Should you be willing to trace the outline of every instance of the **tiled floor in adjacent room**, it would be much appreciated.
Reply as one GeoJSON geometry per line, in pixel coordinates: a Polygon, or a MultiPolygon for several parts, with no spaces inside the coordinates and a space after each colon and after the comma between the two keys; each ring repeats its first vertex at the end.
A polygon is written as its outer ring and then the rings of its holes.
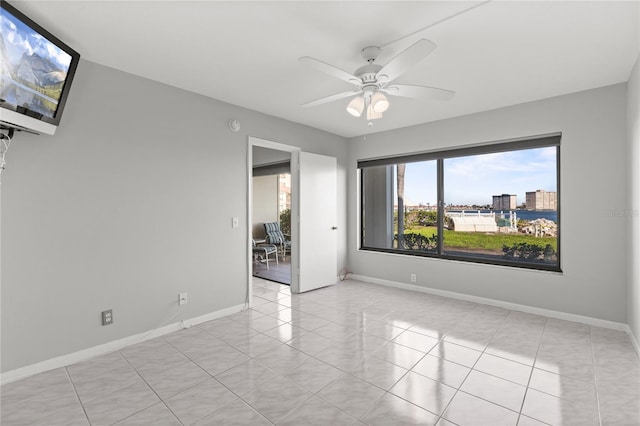
{"type": "Polygon", "coordinates": [[[440,425],[627,425],[640,424],[640,365],[626,333],[430,295],[351,281],[301,295],[290,296],[289,287],[255,278],[253,309],[136,345],[102,357],[37,375],[2,387],[2,425],[243,425],[398,425],[409,424],[440,425]]]}

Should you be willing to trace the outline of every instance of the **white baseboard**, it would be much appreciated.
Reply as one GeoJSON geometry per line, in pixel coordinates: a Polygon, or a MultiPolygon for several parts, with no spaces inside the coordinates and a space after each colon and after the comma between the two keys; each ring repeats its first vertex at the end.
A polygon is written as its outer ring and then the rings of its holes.
{"type": "Polygon", "coordinates": [[[4,384],[19,380],[40,373],[84,361],[116,351],[135,344],[139,343],[196,325],[239,312],[245,307],[245,303],[227,308],[193,318],[173,323],[168,325],[92,347],[44,361],[9,371],[0,375],[0,384],[4,384]]]}
{"type": "Polygon", "coordinates": [[[524,305],[493,299],[426,287],[353,274],[349,277],[354,280],[420,292],[461,300],[494,306],[548,317],[581,323],[588,325],[617,330],[624,331],[632,337],[632,342],[638,347],[628,325],[627,324],[557,311],[524,305]]]}
{"type": "Polygon", "coordinates": [[[639,358],[640,356],[640,346],[635,336],[631,330],[630,327],[627,332],[631,340],[631,342],[635,350],[639,358]]]}

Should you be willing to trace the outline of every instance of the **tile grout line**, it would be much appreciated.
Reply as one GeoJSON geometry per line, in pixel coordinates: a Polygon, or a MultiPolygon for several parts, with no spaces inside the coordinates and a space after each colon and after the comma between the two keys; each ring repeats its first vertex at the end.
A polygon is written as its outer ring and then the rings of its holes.
{"type": "MultiPolygon", "coordinates": [[[[118,351],[119,354],[136,373],[138,376],[157,397],[161,403],[163,403],[166,407],[178,421],[181,425],[185,425],[170,408],[164,402],[164,401],[156,391],[147,381],[142,375],[129,360],[121,351],[118,351]]],[[[120,421],[124,420],[133,416],[147,409],[152,406],[158,404],[156,403],[135,412],[113,423],[115,424],[120,421]]],[[[164,340],[164,338],[161,339],[164,340]]]]}
{"type": "MultiPolygon", "coordinates": [[[[482,336],[486,336],[484,326],[494,328],[490,336],[487,344],[485,344],[482,350],[477,350],[477,345],[472,348],[463,344],[465,340],[459,340],[460,343],[446,341],[445,339],[450,335],[457,335],[451,331],[456,327],[454,325],[444,332],[433,346],[427,346],[428,350],[425,352],[421,352],[419,359],[415,362],[396,380],[389,386],[384,385],[385,387],[378,385],[356,375],[359,370],[348,369],[344,364],[341,369],[332,364],[317,357],[317,353],[313,355],[291,345],[293,338],[286,341],[273,337],[267,333],[281,326],[287,325],[292,327],[296,327],[294,318],[289,318],[289,321],[284,321],[282,325],[269,328],[265,330],[258,330],[253,328],[250,321],[246,322],[243,317],[236,320],[231,320],[236,324],[244,328],[255,332],[255,336],[264,336],[278,343],[277,348],[287,345],[287,347],[303,354],[311,359],[321,363],[339,371],[346,377],[352,378],[371,386],[382,390],[382,395],[375,399],[367,399],[366,402],[370,405],[363,414],[358,417],[362,419],[373,411],[383,398],[390,394],[408,403],[412,406],[417,407],[434,415],[438,421],[446,420],[443,415],[451,405],[453,401],[460,392],[467,393],[461,390],[472,371],[480,371],[475,369],[481,357],[486,355],[490,355],[494,357],[519,364],[527,365],[530,369],[529,375],[520,407],[517,418],[517,423],[527,417],[523,414],[523,410],[527,396],[531,396],[530,392],[534,391],[542,393],[556,398],[560,401],[564,400],[568,403],[573,403],[573,399],[569,400],[546,392],[531,388],[533,375],[537,368],[541,369],[538,371],[547,371],[543,366],[536,368],[536,363],[540,356],[545,353],[543,345],[545,341],[545,333],[551,333],[548,337],[553,341],[555,334],[555,329],[550,325],[554,325],[547,318],[543,316],[544,320],[542,330],[539,335],[538,342],[533,361],[533,365],[529,366],[523,362],[516,361],[501,355],[495,355],[489,353],[491,342],[496,336],[507,324],[506,320],[513,311],[509,309],[509,314],[502,318],[500,325],[492,321],[497,318],[490,315],[483,317],[483,312],[479,309],[477,313],[481,315],[476,318],[474,315],[474,310],[472,309],[467,312],[466,310],[458,312],[459,317],[450,319],[462,327],[470,321],[486,319],[486,323],[482,322],[482,328],[478,330],[482,336]],[[436,356],[431,353],[437,346],[446,342],[467,349],[476,351],[480,354],[471,367],[467,367],[467,365],[458,364],[457,362],[446,360],[446,358],[442,357],[443,360],[469,368],[469,370],[460,383],[455,389],[451,398],[440,415],[438,415],[423,407],[396,395],[391,392],[391,389],[407,377],[409,372],[413,372],[418,375],[424,376],[413,369],[429,355],[436,356]]],[[[269,303],[276,303],[276,305],[283,307],[282,311],[288,309],[291,311],[295,311],[310,317],[317,318],[327,322],[327,325],[332,324],[336,326],[350,328],[348,324],[355,325],[360,325],[354,333],[363,339],[370,334],[365,333],[365,328],[363,319],[365,315],[364,310],[370,308],[376,312],[390,309],[387,303],[383,302],[381,298],[376,295],[368,297],[361,295],[365,299],[359,304],[357,299],[350,296],[359,294],[356,292],[350,293],[345,291],[340,293],[332,292],[328,292],[318,293],[318,297],[304,299],[310,301],[308,307],[321,315],[312,314],[300,309],[296,309],[291,306],[279,303],[279,299],[272,300],[268,299],[261,299],[269,303]],[[359,321],[354,323],[353,319],[359,321]]],[[[270,424],[279,423],[293,412],[308,403],[310,399],[316,396],[329,405],[339,411],[348,415],[352,418],[353,416],[330,402],[319,396],[320,392],[335,383],[336,379],[332,378],[328,383],[315,392],[310,392],[309,396],[288,411],[277,421],[272,421],[268,419],[239,395],[232,391],[225,385],[220,382],[216,377],[205,369],[197,362],[179,348],[178,345],[185,348],[188,352],[191,348],[181,344],[181,340],[176,340],[172,339],[173,343],[162,336],[159,336],[161,342],[168,345],[181,354],[188,360],[205,372],[207,377],[198,382],[176,392],[167,398],[168,399],[194,388],[209,380],[208,376],[238,398],[236,401],[240,400],[254,412],[270,424]]],[[[407,321],[410,325],[405,328],[401,327],[402,329],[401,333],[389,340],[390,335],[383,337],[373,334],[370,335],[380,339],[383,344],[379,348],[377,340],[369,339],[374,341],[375,351],[362,351],[363,358],[358,365],[369,360],[376,359],[394,366],[398,364],[396,364],[385,359],[379,358],[372,356],[375,352],[379,351],[390,343],[394,343],[402,347],[415,350],[411,347],[394,342],[394,339],[400,336],[407,331],[411,331],[414,333],[423,334],[410,329],[418,324],[414,321],[407,321]]],[[[211,336],[216,340],[223,343],[229,347],[239,351],[248,356],[248,359],[218,374],[222,374],[236,367],[244,362],[255,361],[264,366],[264,368],[283,378],[291,381],[303,389],[304,386],[267,366],[257,361],[258,357],[268,353],[273,352],[275,348],[268,349],[258,354],[253,355],[221,339],[208,330],[198,327],[198,331],[206,333],[206,335],[202,335],[203,338],[209,338],[205,336],[211,336]]],[[[592,380],[594,381],[596,404],[598,414],[599,424],[602,425],[601,396],[597,385],[600,375],[596,368],[596,363],[597,353],[596,348],[597,336],[594,332],[594,327],[589,327],[589,345],[586,350],[591,350],[590,358],[593,365],[593,372],[592,380]]],[[[115,350],[120,358],[125,360],[126,364],[130,366],[148,387],[158,398],[171,413],[177,418],[180,423],[183,423],[168,406],[165,401],[147,381],[133,364],[124,354],[124,350],[115,350]]],[[[88,421],[89,419],[86,409],[80,398],[78,389],[83,390],[81,385],[79,389],[71,377],[70,372],[70,366],[64,366],[67,378],[73,386],[76,397],[82,408],[88,421]]],[[[353,342],[353,339],[348,339],[345,341],[337,341],[332,339],[328,339],[331,343],[330,347],[340,345],[344,343],[353,342]]],[[[132,417],[149,408],[154,406],[157,402],[147,407],[116,421],[121,421],[132,417]]],[[[263,315],[259,318],[273,318],[277,319],[277,312],[270,314],[266,314],[254,309],[254,311],[263,315]]],[[[300,307],[294,301],[299,300],[289,296],[285,303],[300,307]]],[[[478,398],[509,410],[509,408],[483,398],[477,397],[478,398]]],[[[313,335],[323,337],[319,334],[315,333],[315,330],[307,330],[300,328],[307,333],[313,333],[313,335]]],[[[558,334],[560,341],[565,341],[570,335],[563,336],[558,334]]],[[[220,409],[227,406],[226,404],[203,417],[209,416],[220,409]]],[[[398,321],[402,321],[405,316],[398,312],[398,321]]],[[[196,346],[199,334],[192,335],[196,340],[192,341],[196,346]]],[[[434,381],[442,384],[443,377],[439,374],[440,379],[434,381]]],[[[384,321],[377,321],[387,326],[391,324],[384,321]]],[[[514,349],[513,356],[521,353],[516,349],[514,349]]],[[[382,378],[392,378],[392,373],[382,378]]],[[[378,375],[370,377],[373,380],[377,380],[378,375]]],[[[529,330],[525,328],[519,327],[523,332],[529,330]]],[[[493,377],[500,377],[495,375],[482,372],[493,377]]],[[[225,323],[223,328],[232,324],[230,323],[225,323]]],[[[185,336],[188,339],[191,337],[188,332],[185,336]]],[[[409,313],[413,316],[413,309],[410,309],[409,313]]],[[[264,325],[265,321],[258,324],[256,326],[264,325]]],[[[511,380],[502,379],[514,384],[511,380]]],[[[512,341],[517,344],[517,338],[512,341]]],[[[508,356],[510,352],[503,352],[508,356]]],[[[606,353],[604,360],[608,360],[606,353]]],[[[379,383],[386,383],[386,379],[379,383]]],[[[472,337],[469,342],[475,341],[472,337]]],[[[538,323],[535,328],[540,328],[538,323]]],[[[397,366],[404,369],[406,368],[402,366],[397,366]]],[[[381,369],[382,373],[387,370],[381,369]]],[[[568,372],[564,372],[562,377],[568,372]]],[[[580,381],[585,381],[581,377],[580,381]]],[[[188,340],[183,341],[187,344],[188,340]]],[[[236,344],[243,342],[237,341],[236,344]]],[[[557,373],[550,372],[552,375],[557,373]]],[[[276,295],[281,292],[277,291],[276,295]]],[[[387,313],[386,316],[392,315],[387,313]]],[[[419,313],[416,310],[416,315],[419,313]]],[[[426,337],[431,337],[425,334],[426,337]]],[[[571,376],[564,376],[568,378],[571,376]]],[[[487,314],[491,314],[489,311],[487,314]]]]}
{"type": "MultiPolygon", "coordinates": [[[[256,355],[252,355],[248,354],[240,349],[229,343],[225,342],[216,336],[204,329],[201,329],[206,332],[215,338],[230,346],[246,355],[250,357],[250,359],[245,361],[230,368],[218,374],[221,374],[230,370],[242,364],[251,360],[254,360],[267,369],[277,375],[282,377],[287,380],[288,380],[297,385],[294,381],[288,378],[277,371],[272,369],[268,366],[256,360],[256,357],[263,355],[273,349],[269,349],[256,355]]],[[[284,342],[274,339],[270,336],[264,334],[264,331],[269,331],[269,330],[277,328],[278,326],[265,330],[262,332],[254,329],[259,335],[263,335],[281,344],[278,347],[285,345],[293,350],[303,353],[311,358],[323,363],[331,367],[339,370],[354,377],[356,377],[347,372],[343,370],[331,365],[320,359],[301,350],[291,346],[284,342]]],[[[306,391],[310,393],[310,396],[295,406],[282,417],[279,421],[283,419],[287,416],[292,412],[300,407],[312,397],[316,396],[342,412],[343,412],[351,417],[354,417],[337,407],[317,394],[323,389],[333,383],[333,380],[330,382],[315,393],[309,392],[309,390],[305,388],[306,391]]],[[[268,419],[240,395],[236,393],[229,388],[223,383],[219,381],[213,375],[212,378],[222,385],[246,404],[249,406],[256,412],[268,421],[273,424],[275,424],[268,419]]],[[[175,347],[175,349],[181,352],[180,350],[169,342],[166,342],[175,347]]],[[[247,324],[243,324],[250,328],[251,326],[247,324]]],[[[255,389],[246,393],[248,394],[254,391],[255,389]]],[[[240,324],[242,324],[239,321],[233,320],[240,324]]],[[[283,324],[290,324],[290,322],[286,322],[283,324]]],[[[182,353],[186,356],[190,359],[187,354],[182,353]]],[[[214,413],[209,413],[206,417],[214,413]]],[[[262,314],[266,316],[269,314],[262,314]]],[[[192,361],[197,364],[193,359],[192,361]]],[[[262,386],[266,381],[261,384],[262,386]]],[[[262,312],[256,311],[260,313],[262,312]]],[[[310,333],[312,332],[308,331],[310,333]]]]}
{"type": "MultiPolygon", "coordinates": [[[[397,395],[390,392],[393,387],[403,379],[412,371],[413,367],[423,360],[432,349],[440,343],[446,334],[445,332],[440,340],[438,340],[436,344],[421,356],[419,360],[414,363],[411,368],[406,369],[407,371],[397,380],[394,383],[388,390],[380,388],[385,391],[366,412],[358,418],[358,420],[363,419],[370,411],[375,409],[377,402],[379,401],[388,394],[390,394],[395,397],[397,397],[409,403],[438,417],[436,424],[439,420],[439,416],[423,407],[421,407],[397,395]]],[[[412,325],[405,329],[395,337],[387,342],[383,347],[387,345],[392,342],[396,338],[408,331],[412,326],[417,323],[413,322],[412,325]]],[[[406,348],[416,350],[415,348],[411,348],[402,344],[393,342],[406,348]]],[[[389,362],[391,365],[397,365],[393,363],[389,362]]],[[[426,336],[429,337],[434,337],[432,336],[426,336]]],[[[398,367],[405,368],[400,366],[398,367]]],[[[389,361],[383,360],[387,362],[389,361]]]]}
{"type": "Polygon", "coordinates": [[[596,406],[597,408],[599,425],[602,426],[603,422],[602,421],[602,415],[600,405],[600,393],[598,389],[598,379],[596,371],[596,367],[595,352],[593,342],[593,327],[589,326],[589,336],[591,353],[591,357],[593,365],[593,375],[594,385],[596,396],[596,406]]]}
{"type": "MultiPolygon", "coordinates": [[[[481,352],[481,354],[478,358],[474,363],[472,367],[469,368],[469,371],[463,380],[457,388],[453,395],[443,410],[439,417],[438,422],[442,419],[451,422],[450,420],[444,417],[444,414],[447,410],[459,392],[461,392],[460,389],[469,376],[480,359],[485,353],[491,341],[497,332],[498,330],[497,328],[492,334],[490,339],[481,352]]],[[[495,405],[499,405],[490,401],[486,401],[495,405]]],[[[443,338],[443,340],[449,333],[448,331],[443,338]]],[[[466,394],[463,390],[462,392],[466,394]]],[[[511,312],[511,310],[508,311],[511,312]]]]}
{"type": "MultiPolygon", "coordinates": [[[[433,350],[433,346],[429,351],[422,356],[419,361],[414,364],[414,366],[421,360],[432,350],[433,350]]],[[[413,367],[411,367],[401,378],[396,381],[396,383],[401,380],[402,380],[403,377],[405,377],[409,370],[411,372],[413,367]]],[[[488,345],[486,345],[483,350],[483,351],[479,352],[481,353],[480,357],[483,354],[487,353],[486,350],[488,347],[488,345]]],[[[495,356],[498,358],[499,358],[514,362],[513,361],[513,360],[499,356],[500,355],[492,355],[495,356]]],[[[311,356],[314,358],[318,360],[335,368],[337,368],[336,367],[329,364],[324,361],[319,359],[314,356],[311,356]]],[[[535,365],[535,360],[533,366],[527,366],[530,367],[532,372],[530,374],[529,379],[530,381],[532,373],[535,365]]],[[[438,342],[436,345],[444,341],[444,337],[448,334],[445,334],[438,342]]],[[[382,389],[386,392],[380,398],[384,397],[387,393],[391,393],[385,389],[382,389]]],[[[408,330],[411,326],[415,325],[415,323],[410,326],[408,326],[410,327],[402,330],[404,330],[401,334],[408,330]]],[[[498,329],[496,329],[493,334],[491,338],[495,337],[496,332],[497,334],[498,329]]],[[[303,311],[299,311],[306,314],[314,316],[314,315],[303,311]]],[[[538,348],[539,348],[542,336],[541,336],[538,343],[538,348]]],[[[393,338],[392,340],[387,340],[387,342],[385,345],[389,343],[389,342],[393,342],[393,338]]],[[[329,321],[331,322],[339,325],[343,325],[340,323],[336,323],[330,320],[329,321]]],[[[346,371],[344,372],[352,376],[354,375],[346,371]]],[[[474,366],[469,370],[472,371],[473,369],[473,368],[477,362],[477,360],[475,364],[474,362],[474,366]]],[[[492,402],[493,401],[487,401],[493,404],[496,404],[492,402]]],[[[406,401],[413,405],[416,405],[408,401],[406,401]]],[[[467,346],[462,345],[462,347],[466,347],[467,346]]],[[[527,386],[525,386],[525,389],[529,387],[527,386]]],[[[499,404],[497,404],[495,405],[502,406],[499,404]]],[[[372,305],[375,305],[375,303],[372,303],[372,305]]],[[[340,369],[339,370],[343,371],[345,370],[340,369]]],[[[357,376],[353,376],[355,377],[359,379],[357,376]]],[[[425,408],[421,407],[419,408],[423,409],[425,408]]],[[[546,318],[545,320],[545,325],[546,323],[546,318]]],[[[396,364],[391,363],[391,364],[395,365],[396,364]]],[[[520,413],[518,413],[519,415],[520,417],[520,413]]],[[[333,309],[335,309],[336,308],[331,308],[333,309]]],[[[391,394],[394,395],[395,397],[395,394],[391,394]]],[[[274,302],[277,303],[277,301],[274,302]]],[[[441,416],[440,416],[441,418],[443,417],[441,416]]],[[[293,348],[296,349],[298,348],[293,348]]],[[[366,356],[365,359],[367,358],[366,356]]],[[[527,364],[522,364],[525,365],[527,364]]],[[[463,382],[464,384],[464,379],[463,382]]],[[[524,397],[523,400],[524,402],[524,397]]],[[[330,308],[332,307],[328,307],[330,308]]],[[[510,312],[512,312],[511,310],[510,312]]],[[[321,316],[320,318],[322,318],[321,316]]],[[[288,323],[290,323],[289,321],[288,323]]],[[[397,335],[396,337],[398,337],[397,335]]],[[[404,346],[403,344],[402,346],[404,346]]],[[[304,352],[303,350],[302,352],[304,352]]],[[[367,383],[369,383],[368,381],[367,383]]],[[[374,386],[376,386],[375,384],[374,386]]],[[[504,408],[506,408],[505,406],[504,408]]],[[[370,411],[369,409],[368,411],[370,411]]],[[[286,345],[286,342],[285,343],[286,345]]],[[[435,345],[434,346],[435,348],[435,345]]],[[[466,381],[466,378],[465,379],[466,381]]],[[[366,383],[366,380],[365,381],[366,383]]],[[[522,408],[522,405],[521,406],[522,408]]],[[[366,413],[365,414],[366,416],[366,413]]],[[[519,420],[519,417],[518,418],[519,420]]]]}
{"type": "MultiPolygon", "coordinates": [[[[518,415],[517,424],[521,423],[520,422],[520,418],[524,414],[522,413],[524,406],[530,387],[531,380],[536,367],[535,368],[537,359],[547,326],[547,318],[544,318],[544,325],[538,343],[534,360],[532,367],[527,384],[525,388],[525,392],[518,415]]],[[[542,422],[545,423],[547,422],[542,422]]]]}
{"type": "Polygon", "coordinates": [[[86,418],[89,425],[91,425],[91,421],[90,420],[87,412],[77,390],[76,385],[73,380],[68,370],[69,365],[64,367],[64,368],[66,375],[74,390],[74,392],[79,403],[84,413],[86,418]]]}
{"type": "MultiPolygon", "coordinates": [[[[384,392],[366,412],[358,418],[356,418],[339,407],[336,406],[332,403],[321,396],[319,394],[322,390],[333,384],[336,379],[332,380],[310,396],[307,400],[314,396],[319,398],[328,404],[358,421],[372,409],[374,408],[376,403],[389,392],[385,389],[375,384],[369,382],[351,373],[351,372],[331,364],[321,359],[316,357],[317,354],[310,354],[303,351],[297,348],[291,346],[286,343],[290,342],[292,339],[287,342],[283,342],[284,345],[286,345],[292,349],[303,353],[311,358],[328,366],[337,370],[338,370],[347,375],[375,387],[380,389],[384,392]]],[[[300,310],[300,312],[304,314],[313,316],[327,321],[331,324],[335,324],[344,327],[344,325],[315,315],[300,310]]],[[[313,333],[318,336],[323,337],[329,340],[334,344],[344,343],[346,341],[336,341],[318,334],[311,331],[305,330],[309,333],[313,333]]],[[[402,379],[410,370],[407,368],[407,372],[399,379],[395,383],[402,379]]],[[[384,346],[392,341],[388,339],[384,346]]],[[[427,354],[426,352],[420,359],[424,358],[427,354]]],[[[363,358],[363,362],[367,359],[367,355],[363,358]]],[[[403,332],[398,335],[403,333],[409,329],[403,329],[403,332]]],[[[290,321],[285,323],[290,324],[293,326],[290,321]]],[[[329,305],[328,308],[333,309],[329,305]]],[[[319,304],[322,306],[327,306],[325,305],[319,304]]],[[[291,412],[287,413],[288,416],[291,412]]],[[[288,309],[293,309],[292,307],[288,309]]],[[[284,378],[290,380],[286,377],[284,378]]],[[[296,409],[299,407],[297,405],[296,409]]],[[[420,408],[424,410],[421,406],[420,408]]],[[[396,365],[391,363],[389,364],[396,365]]],[[[401,345],[405,347],[407,346],[401,345]]],[[[273,327],[276,328],[278,327],[273,327]]],[[[265,330],[268,331],[270,330],[265,330]]],[[[271,336],[266,336],[269,337],[271,336]]],[[[378,336],[373,336],[376,337],[378,336]]],[[[382,339],[385,340],[387,339],[382,339]]],[[[414,405],[416,404],[411,404],[414,405]]]]}
{"type": "MultiPolygon", "coordinates": [[[[411,372],[443,384],[452,387],[442,382],[423,375],[418,372],[412,370],[414,367],[427,357],[434,348],[442,343],[447,342],[445,339],[448,334],[449,334],[451,330],[447,330],[437,341],[437,343],[433,346],[410,368],[391,386],[391,388],[399,382],[411,372]]],[[[475,350],[481,354],[471,368],[465,365],[459,364],[453,361],[447,360],[445,358],[441,358],[442,360],[456,364],[469,369],[469,371],[459,386],[451,399],[450,403],[451,402],[466,379],[474,369],[473,368],[478,361],[480,357],[484,354],[488,344],[484,347],[483,351],[477,351],[477,350],[463,345],[457,344],[453,342],[448,342],[448,343],[468,349],[475,350]]],[[[390,394],[403,400],[421,409],[433,414],[438,417],[438,421],[443,418],[442,415],[438,415],[430,411],[425,408],[405,399],[400,396],[393,393],[388,390],[385,390],[385,394],[381,397],[378,400],[385,396],[386,394],[390,394]]],[[[396,337],[396,338],[402,334],[406,331],[411,331],[414,333],[423,335],[428,337],[435,338],[432,336],[424,334],[414,331],[410,330],[411,327],[417,323],[414,323],[406,329],[396,337]]],[[[415,350],[416,349],[394,342],[399,345],[407,348],[415,350]]],[[[498,329],[496,329],[493,333],[491,338],[488,340],[490,341],[496,333],[498,329]]],[[[491,401],[484,400],[495,405],[502,406],[491,401]]],[[[394,341],[392,340],[388,341],[387,344],[394,341]]],[[[446,411],[449,403],[443,412],[446,411]]],[[[508,409],[506,406],[502,408],[508,409]]],[[[404,367],[399,366],[403,369],[404,367]]],[[[477,397],[481,400],[482,398],[477,397]]],[[[392,363],[390,364],[397,365],[392,363]]]]}
{"type": "MultiPolygon", "coordinates": [[[[415,363],[413,365],[394,385],[394,386],[401,380],[409,374],[409,372],[413,372],[415,374],[420,374],[412,370],[413,368],[426,358],[430,351],[444,341],[444,339],[448,334],[450,330],[448,330],[442,334],[442,336],[434,346],[432,347],[415,363]]],[[[446,406],[440,414],[432,413],[437,416],[436,424],[442,419],[442,415],[446,409],[446,406]]],[[[414,405],[416,405],[402,397],[393,393],[389,392],[393,395],[402,399],[414,405]]],[[[427,408],[419,407],[425,410],[427,408]]],[[[413,327],[414,323],[409,328],[413,327]]],[[[432,411],[426,410],[430,413],[432,411]]],[[[397,343],[402,346],[404,345],[397,343]]],[[[404,333],[403,331],[400,335],[404,333]]],[[[432,337],[431,335],[427,337],[432,337]]],[[[406,329],[406,331],[410,329],[406,329]]],[[[455,392],[454,395],[455,397],[455,392]]]]}
{"type": "MultiPolygon", "coordinates": [[[[184,425],[184,423],[178,416],[165,401],[166,400],[162,398],[156,393],[160,400],[165,406],[174,416],[178,420],[180,424],[184,425]]],[[[181,353],[206,373],[209,374],[206,370],[189,358],[188,355],[179,350],[179,349],[169,342],[163,337],[162,339],[169,345],[181,353]]],[[[174,397],[181,393],[191,389],[192,389],[210,379],[206,379],[186,388],[165,399],[169,399],[174,397]]],[[[148,386],[155,392],[151,385],[147,383],[148,386]]],[[[135,367],[131,366],[135,369],[135,367]]],[[[137,374],[141,375],[140,373],[137,374]]]]}
{"type": "MultiPolygon", "coordinates": [[[[168,344],[181,353],[201,369],[214,380],[247,405],[259,415],[271,423],[274,424],[261,413],[239,395],[219,380],[212,374],[204,368],[195,360],[171,343],[165,340],[167,344],[168,344]]],[[[195,387],[210,379],[204,380],[184,389],[168,398],[169,399],[179,394],[195,387]]],[[[222,341],[220,339],[199,326],[196,326],[204,332],[210,335],[216,339],[237,350],[245,354],[234,346],[222,341]]],[[[217,409],[197,420],[196,423],[233,403],[232,401],[230,403],[217,408],[217,409]]],[[[226,372],[244,363],[255,359],[246,353],[250,358],[225,370],[221,371],[218,375],[226,372]]],[[[260,364],[271,371],[277,372],[260,363],[260,364]]]]}
{"type": "MultiPolygon", "coordinates": [[[[433,348],[443,341],[439,339],[437,343],[417,361],[397,380],[394,383],[389,389],[390,390],[383,389],[384,391],[383,395],[376,400],[375,402],[358,420],[362,419],[373,410],[375,409],[377,403],[384,397],[389,394],[394,397],[396,397],[408,403],[432,414],[437,417],[436,424],[440,420],[441,416],[428,410],[427,409],[407,400],[404,398],[389,391],[410,373],[408,372],[413,372],[413,368],[426,357],[433,348]]],[[[401,346],[411,349],[416,349],[396,343],[401,346]]],[[[393,365],[397,365],[390,362],[389,363],[393,365]]],[[[388,345],[392,340],[387,342],[388,345]]],[[[406,331],[409,329],[406,329],[402,332],[406,331]]],[[[400,333],[397,337],[402,334],[400,333]]],[[[399,366],[401,368],[405,368],[400,366],[399,366]]],[[[420,373],[414,372],[416,374],[420,373]]],[[[444,334],[442,338],[444,338],[444,334]]],[[[383,360],[387,362],[389,361],[383,360]]],[[[371,384],[375,386],[377,385],[371,384]]]]}

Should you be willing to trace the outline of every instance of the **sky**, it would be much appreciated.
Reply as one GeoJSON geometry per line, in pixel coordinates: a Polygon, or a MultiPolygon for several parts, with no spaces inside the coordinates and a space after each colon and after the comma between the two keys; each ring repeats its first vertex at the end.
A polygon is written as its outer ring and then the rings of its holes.
{"type": "Polygon", "coordinates": [[[59,66],[62,71],[67,71],[72,57],[57,47],[39,34],[35,32],[3,8],[0,14],[0,29],[5,42],[10,62],[17,63],[25,52],[29,55],[35,52],[40,56],[47,58],[53,63],[59,66]]]}
{"type": "MultiPolygon", "coordinates": [[[[526,201],[524,193],[537,190],[556,191],[556,147],[541,148],[454,158],[444,160],[444,172],[445,204],[464,205],[479,205],[492,204],[492,195],[515,194],[518,206],[526,201]]],[[[405,174],[405,205],[435,205],[437,201],[436,186],[436,161],[407,163],[405,174]]]]}

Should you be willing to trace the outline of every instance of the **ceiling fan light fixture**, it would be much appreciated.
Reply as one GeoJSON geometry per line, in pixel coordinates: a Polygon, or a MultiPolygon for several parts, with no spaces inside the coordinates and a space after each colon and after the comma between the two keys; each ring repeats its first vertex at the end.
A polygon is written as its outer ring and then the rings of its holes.
{"type": "Polygon", "coordinates": [[[381,92],[378,91],[374,93],[371,102],[371,104],[374,112],[378,113],[382,113],[386,111],[389,106],[389,102],[385,95],[381,92]]]}
{"type": "Polygon", "coordinates": [[[370,104],[367,108],[367,113],[366,117],[368,121],[369,120],[379,119],[383,117],[382,112],[379,112],[375,111],[372,104],[370,104]]]}
{"type": "Polygon", "coordinates": [[[365,105],[365,101],[363,96],[357,96],[352,99],[349,103],[346,108],[347,112],[353,116],[357,117],[361,116],[364,110],[365,105]]]}

